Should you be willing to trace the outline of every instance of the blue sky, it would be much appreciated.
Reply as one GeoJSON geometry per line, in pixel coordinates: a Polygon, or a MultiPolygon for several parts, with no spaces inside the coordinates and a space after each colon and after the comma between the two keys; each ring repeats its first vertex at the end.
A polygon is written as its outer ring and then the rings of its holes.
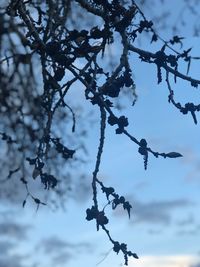
{"type": "MultiPolygon", "coordinates": [[[[152,149],[161,152],[178,151],[185,157],[178,159],[156,159],[150,155],[147,172],[143,167],[143,158],[137,153],[138,147],[124,136],[115,134],[115,129],[108,125],[106,132],[106,140],[99,178],[103,180],[105,185],[114,187],[117,193],[126,197],[133,206],[131,221],[123,210],[118,209],[114,212],[107,210],[111,217],[109,227],[114,239],[128,244],[128,247],[139,255],[140,260],[130,260],[130,266],[145,267],[198,267],[200,263],[200,217],[199,213],[200,205],[199,193],[200,183],[200,157],[199,124],[195,125],[190,115],[183,115],[167,102],[168,92],[165,82],[158,86],[156,78],[156,70],[154,66],[142,63],[135,57],[131,57],[130,61],[135,79],[137,93],[139,97],[134,107],[131,106],[131,101],[124,99],[123,105],[127,107],[121,113],[129,118],[129,125],[127,129],[138,139],[145,138],[152,149]]],[[[66,213],[61,209],[55,212],[48,208],[42,206],[36,214],[34,206],[28,205],[24,210],[17,205],[10,207],[1,207],[0,220],[0,251],[4,251],[0,256],[0,267],[9,257],[10,263],[6,263],[8,267],[15,262],[17,267],[27,266],[38,267],[64,266],[75,267],[84,265],[91,267],[98,265],[102,267],[121,266],[123,262],[123,255],[117,255],[111,251],[112,246],[103,232],[96,232],[95,223],[85,221],[85,210],[92,205],[91,194],[88,188],[88,193],[76,201],[70,200],[66,205],[66,213]],[[11,213],[4,212],[9,208],[11,213]]],[[[84,170],[88,176],[88,185],[93,170],[99,135],[98,113],[94,117],[94,123],[88,138],[87,143],[91,159],[84,170]]],[[[175,97],[186,103],[190,99],[199,104],[199,89],[195,89],[188,84],[179,80],[175,89],[175,97]]],[[[193,54],[198,55],[199,42],[198,38],[193,37],[187,32],[188,37],[185,41],[185,48],[193,47],[193,54]]],[[[196,78],[200,77],[198,65],[194,63],[191,67],[191,73],[196,78]]],[[[78,91],[74,91],[70,97],[76,96],[77,101],[82,100],[82,96],[78,91]]],[[[100,207],[104,207],[106,200],[100,196],[100,207]]],[[[140,45],[145,49],[149,49],[148,41],[140,45]]],[[[112,50],[113,56],[117,57],[118,49],[112,50]]],[[[178,10],[181,1],[174,1],[178,10]]],[[[96,111],[96,106],[91,106],[92,112],[96,111]]],[[[184,66],[180,67],[185,70],[184,66]]]]}

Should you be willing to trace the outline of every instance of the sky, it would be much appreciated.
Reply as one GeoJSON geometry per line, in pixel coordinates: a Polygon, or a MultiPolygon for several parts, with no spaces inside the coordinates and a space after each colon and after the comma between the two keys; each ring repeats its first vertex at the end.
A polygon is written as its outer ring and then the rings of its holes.
{"type": "MultiPolygon", "coordinates": [[[[155,66],[142,63],[134,56],[130,56],[130,63],[133,70],[138,100],[133,108],[130,100],[124,98],[123,104],[126,108],[121,113],[129,118],[129,125],[126,129],[138,139],[145,138],[152,149],[161,152],[169,152],[176,151],[182,154],[183,158],[173,159],[156,159],[150,154],[147,171],[144,170],[142,157],[137,153],[138,147],[123,135],[116,135],[114,127],[107,125],[105,145],[99,176],[106,186],[113,186],[118,194],[125,196],[132,206],[131,219],[129,220],[127,214],[120,208],[114,211],[107,208],[110,218],[109,228],[114,239],[127,244],[130,250],[138,254],[139,260],[130,259],[129,267],[200,267],[200,212],[199,190],[200,186],[200,157],[199,124],[195,125],[190,115],[183,115],[168,103],[168,91],[165,83],[157,85],[155,66]]],[[[0,206],[0,266],[15,267],[29,266],[34,267],[57,267],[98,266],[102,267],[123,266],[123,254],[116,255],[112,250],[112,245],[102,231],[97,232],[93,221],[89,222],[85,221],[85,210],[92,205],[91,192],[88,188],[88,192],[75,200],[69,200],[66,204],[66,211],[59,209],[55,211],[47,207],[42,207],[36,212],[35,207],[30,204],[24,209],[18,204],[10,206],[0,206]]],[[[91,174],[94,168],[94,159],[96,155],[99,135],[98,115],[94,113],[96,106],[90,106],[94,114],[94,124],[86,141],[89,150],[90,160],[84,170],[88,176],[88,184],[90,184],[91,174]]],[[[174,86],[176,99],[184,102],[193,101],[199,104],[199,91],[178,79],[178,83],[174,86]]],[[[186,48],[193,47],[193,55],[198,55],[200,41],[185,30],[188,38],[184,42],[186,48]]],[[[167,10],[171,10],[173,17],[181,8],[180,1],[176,0],[174,6],[167,5],[167,10]]],[[[196,78],[200,77],[198,63],[192,63],[191,74],[196,78]]],[[[82,96],[75,90],[70,97],[76,96],[76,101],[82,101],[82,96]]],[[[117,58],[119,51],[116,47],[112,50],[113,56],[117,58]]],[[[148,41],[140,44],[144,49],[149,50],[148,41]]],[[[100,196],[100,207],[104,207],[106,200],[100,196]]],[[[161,31],[163,36],[169,34],[165,31],[161,31]]],[[[186,70],[186,66],[181,66],[182,71],[186,70]]],[[[160,49],[155,46],[154,51],[160,49]]],[[[196,118],[200,120],[200,115],[196,118]]]]}

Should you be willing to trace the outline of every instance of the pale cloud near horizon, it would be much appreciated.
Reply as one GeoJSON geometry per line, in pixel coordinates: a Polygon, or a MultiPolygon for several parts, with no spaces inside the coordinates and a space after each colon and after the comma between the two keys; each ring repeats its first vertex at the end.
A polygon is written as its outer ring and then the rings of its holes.
{"type": "Polygon", "coordinates": [[[194,266],[199,262],[199,258],[195,255],[156,255],[158,256],[150,255],[145,255],[140,257],[140,259],[136,261],[137,260],[130,259],[129,262],[130,267],[189,267],[194,266]]]}

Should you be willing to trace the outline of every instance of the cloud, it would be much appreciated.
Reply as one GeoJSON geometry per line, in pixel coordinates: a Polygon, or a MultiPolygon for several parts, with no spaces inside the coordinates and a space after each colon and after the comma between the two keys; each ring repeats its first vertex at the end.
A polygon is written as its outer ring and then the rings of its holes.
{"type": "Polygon", "coordinates": [[[198,151],[196,151],[193,149],[189,147],[186,147],[181,149],[183,155],[184,155],[180,160],[184,166],[188,166],[189,168],[185,176],[185,181],[188,182],[199,182],[200,180],[199,172],[200,170],[200,159],[198,151]]]}
{"type": "Polygon", "coordinates": [[[41,247],[43,248],[44,252],[44,253],[49,254],[50,252],[50,254],[54,253],[54,254],[58,252],[67,248],[68,250],[69,245],[68,243],[56,237],[50,237],[50,238],[42,240],[40,246],[41,247]]]}
{"type": "Polygon", "coordinates": [[[199,224],[195,222],[194,216],[191,214],[186,218],[177,222],[178,229],[179,230],[175,233],[180,236],[189,235],[199,235],[200,233],[200,226],[199,224]]]}
{"type": "Polygon", "coordinates": [[[42,247],[45,253],[48,254],[50,253],[55,254],[61,251],[65,251],[78,250],[83,251],[90,249],[91,247],[89,243],[83,243],[85,242],[77,243],[72,243],[64,241],[61,239],[57,237],[52,237],[42,240],[40,244],[39,243],[39,247],[42,247]]]}
{"type": "Polygon", "coordinates": [[[73,257],[71,253],[67,252],[62,252],[60,253],[54,257],[53,256],[52,263],[53,263],[52,266],[56,266],[60,265],[63,266],[65,264],[73,257]]]}
{"type": "MultiPolygon", "coordinates": [[[[12,242],[8,241],[1,241],[0,244],[0,249],[1,255],[5,255],[9,253],[12,248],[13,250],[14,244],[12,242]]],[[[0,266],[2,266],[1,264],[0,266]]]]}
{"type": "Polygon", "coordinates": [[[80,178],[74,183],[73,188],[74,188],[72,196],[75,201],[79,204],[86,202],[89,198],[89,197],[92,193],[91,187],[91,183],[90,176],[84,175],[80,175],[80,178]]]}
{"type": "MultiPolygon", "coordinates": [[[[133,208],[132,209],[132,216],[134,223],[140,223],[155,224],[155,223],[159,224],[163,224],[165,225],[170,223],[171,221],[173,211],[177,209],[184,208],[188,206],[191,206],[193,203],[186,199],[169,200],[157,201],[151,201],[146,203],[140,202],[141,201],[135,199],[135,200],[130,201],[131,197],[127,197],[129,200],[133,208]]],[[[123,213],[117,210],[116,209],[115,215],[120,215],[123,213]]]]}
{"type": "Polygon", "coordinates": [[[183,236],[184,235],[191,235],[196,236],[200,234],[200,225],[195,225],[197,226],[194,226],[190,229],[186,229],[185,231],[185,229],[177,231],[177,235],[183,236]]]}
{"type": "Polygon", "coordinates": [[[171,217],[173,210],[180,208],[184,208],[191,205],[191,202],[185,199],[179,199],[177,200],[156,201],[152,201],[147,203],[143,203],[139,201],[136,200],[132,202],[133,204],[133,211],[132,209],[133,214],[134,222],[153,223],[168,224],[171,222],[171,217]]]}
{"type": "Polygon", "coordinates": [[[14,238],[18,240],[23,240],[27,238],[28,231],[30,228],[30,226],[25,225],[16,223],[14,222],[0,222],[0,236],[6,236],[4,237],[14,238]]]}
{"type": "Polygon", "coordinates": [[[141,181],[137,183],[134,185],[134,188],[137,192],[141,190],[142,192],[142,190],[147,188],[148,186],[149,188],[150,182],[148,181],[149,182],[145,181],[141,181]]]}
{"type": "Polygon", "coordinates": [[[149,229],[148,232],[148,234],[153,235],[158,235],[162,233],[162,231],[160,230],[149,229]]]}
{"type": "Polygon", "coordinates": [[[178,221],[177,225],[180,227],[182,227],[190,225],[194,223],[195,221],[193,215],[189,215],[189,217],[185,219],[178,221]]]}
{"type": "Polygon", "coordinates": [[[140,258],[139,261],[137,261],[130,259],[129,262],[130,267],[174,267],[199,267],[199,265],[194,265],[197,259],[196,256],[192,255],[156,255],[158,256],[150,255],[145,255],[140,258]]]}
{"type": "Polygon", "coordinates": [[[43,251],[45,255],[47,255],[51,264],[49,265],[55,266],[60,265],[65,266],[63,265],[69,262],[72,258],[76,258],[76,255],[78,255],[82,253],[87,253],[92,251],[92,248],[90,244],[85,242],[75,243],[73,243],[67,242],[57,237],[49,237],[51,238],[44,239],[38,244],[38,248],[43,251]]]}
{"type": "Polygon", "coordinates": [[[20,259],[19,257],[15,255],[16,256],[8,257],[10,258],[4,257],[5,258],[0,258],[0,266],[2,267],[6,266],[7,267],[24,267],[24,266],[21,261],[21,257],[20,259]]]}
{"type": "Polygon", "coordinates": [[[192,169],[186,174],[185,178],[186,182],[191,182],[189,183],[193,182],[191,183],[195,182],[199,182],[200,180],[200,175],[199,177],[200,169],[200,160],[199,162],[195,164],[194,162],[193,166],[194,164],[193,168],[194,169],[192,169]]]}
{"type": "Polygon", "coordinates": [[[200,262],[198,262],[192,265],[190,266],[193,267],[200,267],[200,262]]]}
{"type": "MultiPolygon", "coordinates": [[[[18,246],[12,242],[8,241],[0,241],[0,266],[2,267],[6,266],[7,267],[26,267],[23,265],[23,261],[25,258],[25,256],[22,256],[18,254],[13,254],[13,250],[18,246]]],[[[26,266],[27,267],[27,264],[26,266]]]]}
{"type": "Polygon", "coordinates": [[[23,241],[28,238],[28,231],[31,227],[26,225],[20,224],[13,221],[11,221],[10,214],[3,213],[2,215],[2,219],[0,221],[0,267],[31,267],[28,263],[29,258],[27,250],[24,250],[24,245],[23,241]]]}

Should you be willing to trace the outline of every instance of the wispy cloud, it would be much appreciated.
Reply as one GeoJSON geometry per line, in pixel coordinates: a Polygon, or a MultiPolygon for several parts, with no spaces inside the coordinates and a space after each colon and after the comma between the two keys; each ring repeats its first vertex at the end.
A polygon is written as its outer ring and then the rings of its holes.
{"type": "MultiPolygon", "coordinates": [[[[25,265],[24,266],[23,262],[26,257],[26,256],[15,253],[14,252],[15,248],[17,247],[16,243],[15,243],[8,241],[0,241],[0,266],[3,267],[25,267],[25,265]]],[[[28,267],[28,265],[26,265],[26,267],[28,267]]]]}
{"type": "Polygon", "coordinates": [[[162,230],[158,230],[150,229],[148,230],[148,234],[153,235],[160,235],[162,232],[162,230]]]}
{"type": "Polygon", "coordinates": [[[182,153],[185,156],[183,157],[182,157],[180,161],[181,161],[183,165],[188,167],[188,170],[185,176],[185,181],[188,182],[193,182],[200,181],[200,174],[199,176],[200,170],[200,158],[199,153],[195,151],[195,150],[191,148],[186,147],[181,149],[182,153]]]}
{"type": "Polygon", "coordinates": [[[8,237],[9,238],[13,239],[23,240],[27,238],[28,232],[31,227],[27,225],[20,224],[13,222],[0,222],[0,236],[8,237]]]}
{"type": "Polygon", "coordinates": [[[66,250],[86,250],[91,249],[91,247],[89,243],[82,242],[78,243],[73,243],[67,242],[63,240],[58,237],[54,236],[56,237],[51,237],[43,240],[39,243],[39,247],[42,248],[43,251],[48,254],[51,253],[55,253],[66,250]]]}
{"type": "Polygon", "coordinates": [[[58,265],[61,266],[66,266],[64,265],[78,254],[83,253],[90,252],[93,250],[91,245],[90,244],[85,242],[73,243],[68,242],[61,239],[58,237],[54,236],[49,238],[41,240],[37,247],[47,256],[52,266],[58,265]]]}
{"type": "Polygon", "coordinates": [[[10,258],[6,257],[0,258],[0,266],[5,267],[3,266],[10,267],[25,267],[25,265],[23,265],[21,258],[16,255],[12,256],[8,257],[10,258]]]}
{"type": "Polygon", "coordinates": [[[8,241],[1,241],[0,244],[0,249],[1,255],[5,255],[9,253],[11,249],[12,250],[14,248],[14,244],[12,242],[8,241]]]}
{"type": "Polygon", "coordinates": [[[178,231],[177,230],[177,235],[183,236],[185,235],[189,235],[196,236],[200,235],[200,225],[192,225],[192,226],[189,230],[188,228],[186,229],[182,229],[178,231]]]}
{"type": "MultiPolygon", "coordinates": [[[[127,197],[132,205],[133,206],[132,211],[132,221],[134,221],[134,224],[137,223],[156,224],[154,223],[159,224],[165,225],[170,223],[172,218],[173,212],[178,209],[182,209],[193,205],[194,203],[186,199],[165,200],[159,201],[154,201],[142,202],[138,200],[135,199],[131,200],[131,197],[127,197]]],[[[117,216],[121,216],[122,214],[122,210],[118,209],[117,208],[114,214],[117,216]]]]}
{"type": "Polygon", "coordinates": [[[168,224],[171,222],[172,212],[176,209],[184,208],[193,204],[189,200],[185,199],[179,199],[177,200],[156,201],[146,202],[148,203],[143,203],[137,200],[133,201],[133,205],[134,221],[136,223],[151,223],[168,224]]]}
{"type": "Polygon", "coordinates": [[[190,214],[188,217],[182,220],[179,220],[177,223],[178,226],[181,227],[187,226],[193,224],[194,224],[195,220],[193,215],[190,214]]]}
{"type": "Polygon", "coordinates": [[[61,252],[57,254],[57,255],[52,258],[52,266],[65,266],[65,264],[69,262],[70,259],[71,261],[72,256],[73,258],[72,254],[66,251],[65,252],[61,252]]]}

